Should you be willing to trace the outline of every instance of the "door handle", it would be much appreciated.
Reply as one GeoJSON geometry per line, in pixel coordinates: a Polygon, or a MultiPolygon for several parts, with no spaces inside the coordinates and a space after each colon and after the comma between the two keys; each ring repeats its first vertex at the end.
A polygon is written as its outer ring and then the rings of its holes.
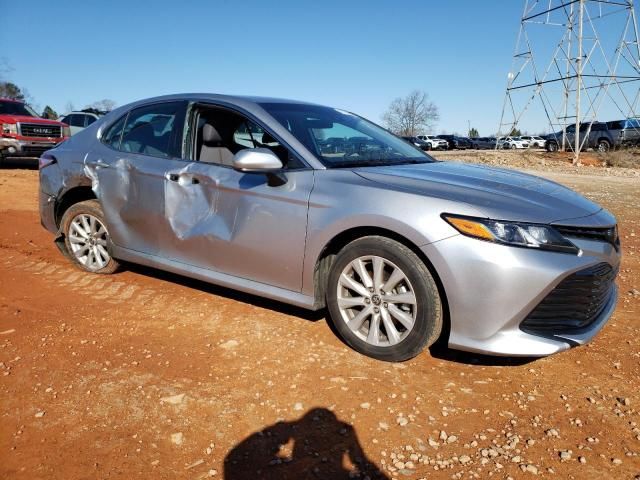
{"type": "Polygon", "coordinates": [[[173,182],[179,182],[181,177],[183,178],[187,178],[188,179],[190,184],[200,184],[200,180],[196,176],[192,176],[187,174],[182,174],[184,175],[173,173],[167,173],[165,176],[166,179],[173,182]]]}
{"type": "Polygon", "coordinates": [[[85,162],[90,166],[104,168],[110,168],[110,164],[107,163],[100,159],[95,161],[89,162],[85,162]]]}

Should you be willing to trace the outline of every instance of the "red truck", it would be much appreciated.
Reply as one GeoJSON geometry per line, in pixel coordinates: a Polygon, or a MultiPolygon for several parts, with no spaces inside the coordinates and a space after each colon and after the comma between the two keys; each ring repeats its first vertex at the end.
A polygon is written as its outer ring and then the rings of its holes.
{"type": "Polygon", "coordinates": [[[7,158],[38,159],[43,152],[54,147],[69,137],[69,128],[66,124],[56,121],[40,118],[29,106],[22,102],[10,99],[0,98],[0,164],[7,158]]]}

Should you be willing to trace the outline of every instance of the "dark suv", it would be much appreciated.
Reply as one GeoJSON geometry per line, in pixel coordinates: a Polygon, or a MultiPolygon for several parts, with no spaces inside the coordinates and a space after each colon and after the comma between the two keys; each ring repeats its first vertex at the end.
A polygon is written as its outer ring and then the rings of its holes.
{"type": "MultiPolygon", "coordinates": [[[[583,123],[580,127],[580,139],[581,149],[585,150],[591,148],[601,152],[606,152],[619,145],[618,139],[619,135],[609,129],[608,123],[600,122],[594,122],[592,123],[583,123]],[[588,137],[585,142],[584,138],[588,133],[588,137]]],[[[553,152],[558,151],[562,142],[562,131],[547,135],[545,145],[546,151],[553,152]]],[[[570,124],[566,129],[567,149],[574,149],[575,143],[575,124],[570,124]]]]}
{"type": "Polygon", "coordinates": [[[448,144],[448,150],[457,149],[468,149],[472,148],[472,144],[470,140],[466,138],[453,135],[437,135],[437,138],[440,138],[446,140],[448,144]]]}

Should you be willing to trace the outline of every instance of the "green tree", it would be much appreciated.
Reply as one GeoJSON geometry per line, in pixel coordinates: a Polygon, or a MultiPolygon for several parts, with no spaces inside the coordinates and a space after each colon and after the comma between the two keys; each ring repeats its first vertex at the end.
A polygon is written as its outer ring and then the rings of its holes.
{"type": "Polygon", "coordinates": [[[26,97],[25,93],[15,84],[11,82],[0,82],[0,97],[8,98],[14,100],[25,101],[26,97]]]}
{"type": "Polygon", "coordinates": [[[513,128],[509,134],[506,136],[511,136],[518,137],[522,135],[522,134],[521,130],[517,128],[513,128]]]}
{"type": "Polygon", "coordinates": [[[474,127],[473,127],[469,130],[468,135],[468,137],[473,138],[477,138],[479,137],[479,133],[477,129],[474,127]]]}
{"type": "Polygon", "coordinates": [[[48,104],[44,109],[41,116],[46,119],[56,120],[59,116],[56,111],[52,109],[48,104]]]}

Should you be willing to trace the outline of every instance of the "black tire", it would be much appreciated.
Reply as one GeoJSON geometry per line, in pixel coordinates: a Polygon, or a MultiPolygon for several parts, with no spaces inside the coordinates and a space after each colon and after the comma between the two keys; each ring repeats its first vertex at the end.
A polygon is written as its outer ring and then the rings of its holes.
{"type": "Polygon", "coordinates": [[[399,242],[380,236],[367,236],[351,242],[338,253],[329,274],[326,299],[331,321],[337,332],[346,343],[355,350],[370,357],[380,360],[392,362],[400,362],[413,358],[436,341],[442,332],[443,324],[442,304],[436,283],[428,268],[414,252],[399,242]],[[367,256],[377,256],[391,262],[400,269],[409,281],[416,299],[415,318],[412,328],[405,333],[405,337],[396,345],[378,346],[372,345],[359,337],[348,327],[338,305],[338,288],[340,277],[343,271],[355,259],[367,256]]]}
{"type": "Polygon", "coordinates": [[[511,145],[507,143],[506,143],[504,144],[503,145],[503,149],[507,150],[511,149],[511,145]]]}
{"type": "Polygon", "coordinates": [[[115,272],[120,266],[117,260],[113,259],[111,242],[107,231],[102,208],[97,200],[87,200],[74,204],[65,211],[61,223],[61,230],[64,235],[64,243],[67,255],[77,267],[84,271],[100,274],[110,274],[115,272]],[[69,233],[72,221],[82,214],[89,215],[95,217],[105,228],[106,249],[109,255],[108,262],[101,268],[89,268],[80,261],[73,252],[69,233]]]}
{"type": "Polygon", "coordinates": [[[432,146],[431,143],[427,143],[426,147],[426,151],[428,151],[432,150],[432,146]]]}
{"type": "Polygon", "coordinates": [[[605,153],[611,150],[611,145],[609,141],[605,139],[602,139],[598,141],[597,147],[597,151],[601,153],[605,153]]]}
{"type": "Polygon", "coordinates": [[[546,150],[549,152],[557,152],[558,150],[558,144],[555,142],[548,142],[546,146],[546,150]]]}

